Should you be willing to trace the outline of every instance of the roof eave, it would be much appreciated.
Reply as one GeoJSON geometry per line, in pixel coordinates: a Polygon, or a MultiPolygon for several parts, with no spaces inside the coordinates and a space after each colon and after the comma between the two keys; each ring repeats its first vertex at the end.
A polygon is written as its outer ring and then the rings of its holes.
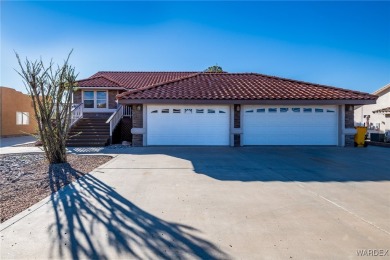
{"type": "Polygon", "coordinates": [[[251,100],[229,99],[224,100],[220,99],[119,99],[119,104],[240,104],[244,105],[246,104],[251,105],[249,104],[278,105],[358,105],[375,104],[377,100],[361,100],[357,99],[343,100],[342,99],[336,100],[282,100],[278,99],[270,100],[251,100]]]}
{"type": "Polygon", "coordinates": [[[386,92],[386,91],[390,90],[390,83],[387,84],[381,88],[372,93],[374,95],[381,96],[382,92],[386,92]]]}
{"type": "Polygon", "coordinates": [[[374,114],[379,113],[389,113],[390,111],[390,107],[385,108],[372,111],[374,114]]]}
{"type": "Polygon", "coordinates": [[[126,90],[126,88],[122,87],[113,87],[97,86],[91,87],[93,86],[77,86],[77,89],[100,89],[115,90],[126,90]]]}

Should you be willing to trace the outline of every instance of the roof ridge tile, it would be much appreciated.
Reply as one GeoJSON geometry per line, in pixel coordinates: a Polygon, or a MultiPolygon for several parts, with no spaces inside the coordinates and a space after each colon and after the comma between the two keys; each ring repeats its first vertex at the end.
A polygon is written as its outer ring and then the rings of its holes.
{"type": "Polygon", "coordinates": [[[139,73],[202,73],[199,71],[98,71],[98,72],[94,74],[94,75],[106,73],[139,73]]]}
{"type": "Polygon", "coordinates": [[[85,79],[77,80],[77,82],[83,82],[95,80],[100,79],[104,79],[114,84],[116,86],[114,87],[119,87],[123,88],[123,86],[113,80],[110,79],[104,76],[95,76],[97,77],[89,78],[85,79]]]}
{"type": "Polygon", "coordinates": [[[326,88],[330,88],[338,90],[346,91],[355,93],[356,94],[369,94],[367,93],[354,90],[351,90],[343,88],[333,86],[322,84],[314,83],[301,80],[291,79],[278,76],[261,74],[262,73],[253,73],[253,75],[256,75],[271,78],[279,79],[284,81],[300,83],[301,84],[317,86],[326,88]]]}
{"type": "Polygon", "coordinates": [[[93,77],[80,80],[77,80],[77,82],[82,82],[92,80],[99,78],[103,78],[109,81],[110,81],[115,84],[119,86],[120,87],[122,87],[122,85],[115,81],[109,78],[104,75],[98,75],[94,77],[93,77]]]}
{"type": "Polygon", "coordinates": [[[123,87],[123,85],[116,81],[106,75],[103,75],[101,76],[114,83],[115,83],[120,86],[123,87]]]}
{"type": "Polygon", "coordinates": [[[161,86],[179,81],[194,77],[200,74],[199,72],[195,73],[190,75],[175,79],[160,83],[158,83],[144,87],[127,91],[117,95],[117,96],[115,97],[120,98],[129,94],[134,94],[143,91],[158,87],[159,86],[161,86]]]}

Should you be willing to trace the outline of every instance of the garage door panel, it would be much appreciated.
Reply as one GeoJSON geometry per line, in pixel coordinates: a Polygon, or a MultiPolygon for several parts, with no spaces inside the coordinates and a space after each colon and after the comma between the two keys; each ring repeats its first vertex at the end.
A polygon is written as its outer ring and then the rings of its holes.
{"type": "Polygon", "coordinates": [[[162,106],[152,105],[147,106],[147,145],[229,145],[229,106],[202,106],[198,105],[178,106],[160,105],[162,106]],[[169,113],[162,113],[163,109],[165,112],[169,111],[169,113]],[[174,111],[179,113],[171,113],[174,111]]]}
{"type": "Polygon", "coordinates": [[[264,106],[244,106],[243,110],[244,130],[243,141],[244,145],[337,145],[337,106],[303,106],[299,107],[295,106],[272,107],[264,106]],[[271,107],[273,112],[269,112],[271,107]]]}

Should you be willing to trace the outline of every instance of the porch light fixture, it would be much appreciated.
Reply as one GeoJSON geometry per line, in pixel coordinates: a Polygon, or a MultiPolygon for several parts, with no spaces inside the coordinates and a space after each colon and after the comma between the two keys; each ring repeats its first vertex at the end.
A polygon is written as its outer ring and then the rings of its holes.
{"type": "Polygon", "coordinates": [[[236,111],[239,112],[240,110],[240,105],[237,105],[236,107],[236,111]]]}
{"type": "Polygon", "coordinates": [[[139,111],[141,110],[141,106],[139,105],[138,104],[136,108],[138,112],[139,111]]]}

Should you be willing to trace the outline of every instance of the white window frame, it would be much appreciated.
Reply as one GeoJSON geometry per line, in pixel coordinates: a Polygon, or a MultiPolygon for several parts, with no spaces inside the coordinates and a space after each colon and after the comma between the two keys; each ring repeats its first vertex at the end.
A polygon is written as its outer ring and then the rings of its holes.
{"type": "Polygon", "coordinates": [[[94,89],[88,90],[90,89],[86,90],[88,89],[82,91],[82,101],[84,104],[84,92],[93,92],[94,94],[94,99],[93,97],[94,103],[94,107],[92,108],[86,108],[84,109],[91,110],[102,111],[107,110],[105,111],[110,110],[109,107],[109,102],[108,98],[109,95],[107,90],[102,90],[94,89]],[[105,92],[106,94],[106,106],[105,108],[101,108],[97,107],[97,92],[105,92]]]}
{"type": "Polygon", "coordinates": [[[16,125],[29,125],[29,116],[30,118],[29,112],[23,112],[17,111],[16,114],[16,125]]]}
{"type": "Polygon", "coordinates": [[[95,94],[95,100],[96,104],[95,106],[97,109],[108,109],[109,108],[108,99],[108,91],[100,90],[96,90],[94,94],[95,94]],[[106,106],[107,107],[102,108],[104,107],[100,107],[100,108],[98,106],[98,100],[102,100],[103,99],[98,99],[98,95],[96,94],[99,92],[105,92],[106,96],[105,100],[106,106]]]}
{"type": "MultiPolygon", "coordinates": [[[[93,97],[92,99],[94,103],[92,104],[94,104],[92,108],[86,108],[88,109],[92,109],[96,108],[96,97],[95,99],[96,94],[94,90],[86,90],[82,92],[82,99],[85,106],[85,101],[84,96],[85,92],[91,92],[93,93],[93,97]]],[[[92,100],[90,99],[85,99],[88,100],[92,100]]]]}

